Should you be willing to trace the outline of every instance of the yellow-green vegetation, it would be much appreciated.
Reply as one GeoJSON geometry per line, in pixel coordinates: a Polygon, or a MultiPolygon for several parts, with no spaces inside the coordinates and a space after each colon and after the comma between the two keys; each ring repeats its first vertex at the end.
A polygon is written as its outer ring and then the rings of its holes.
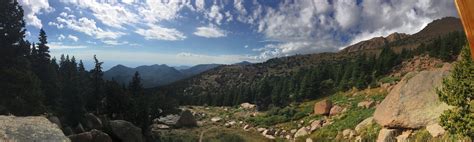
{"type": "Polygon", "coordinates": [[[160,131],[159,138],[153,138],[158,141],[175,142],[188,142],[197,141],[201,140],[207,142],[240,142],[244,141],[249,142],[260,142],[271,141],[257,133],[249,132],[244,131],[240,129],[236,129],[226,128],[215,126],[208,127],[191,128],[183,129],[175,129],[171,131],[167,130],[160,131]]]}
{"type": "Polygon", "coordinates": [[[398,80],[399,82],[401,78],[399,77],[394,77],[386,76],[388,77],[384,77],[379,80],[379,82],[384,83],[391,83],[389,84],[396,83],[398,80]]]}

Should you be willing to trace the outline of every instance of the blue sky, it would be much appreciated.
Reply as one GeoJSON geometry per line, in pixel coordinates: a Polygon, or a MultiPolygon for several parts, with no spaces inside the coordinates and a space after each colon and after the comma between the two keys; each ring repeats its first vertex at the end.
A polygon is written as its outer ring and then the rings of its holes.
{"type": "Polygon", "coordinates": [[[377,36],[386,36],[394,32],[399,32],[412,34],[420,30],[432,20],[448,16],[457,16],[453,1],[447,0],[305,0],[162,0],[19,0],[25,10],[25,20],[27,24],[27,39],[36,43],[39,29],[44,28],[47,33],[51,54],[57,57],[63,54],[68,54],[84,61],[89,68],[92,64],[92,58],[95,53],[104,63],[105,70],[117,64],[134,67],[139,65],[166,64],[173,66],[211,63],[230,64],[242,61],[259,62],[276,57],[323,52],[335,52],[348,45],[377,36]]]}

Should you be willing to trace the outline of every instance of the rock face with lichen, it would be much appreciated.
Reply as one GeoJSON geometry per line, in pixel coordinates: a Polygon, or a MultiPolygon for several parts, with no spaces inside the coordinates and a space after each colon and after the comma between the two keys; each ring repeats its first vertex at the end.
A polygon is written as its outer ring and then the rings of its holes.
{"type": "Polygon", "coordinates": [[[443,111],[450,108],[447,104],[443,103],[438,99],[438,95],[436,93],[436,88],[440,86],[443,78],[449,73],[447,70],[443,69],[432,71],[424,71],[414,74],[407,74],[390,92],[377,108],[374,114],[374,120],[379,124],[385,127],[392,128],[402,128],[417,129],[436,122],[443,111]]]}
{"type": "Polygon", "coordinates": [[[69,142],[70,140],[63,133],[59,127],[55,124],[51,122],[46,118],[41,116],[20,117],[10,116],[0,116],[0,141],[14,141],[21,142],[42,141],[69,142]]]}

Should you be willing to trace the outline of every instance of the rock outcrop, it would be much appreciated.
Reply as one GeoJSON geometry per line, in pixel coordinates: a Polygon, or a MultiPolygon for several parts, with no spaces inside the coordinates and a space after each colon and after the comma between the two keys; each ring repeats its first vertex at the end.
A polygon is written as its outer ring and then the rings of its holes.
{"type": "Polygon", "coordinates": [[[438,118],[444,110],[451,108],[446,104],[441,102],[436,94],[435,88],[441,85],[442,78],[449,74],[447,70],[436,70],[434,71],[423,71],[416,74],[408,74],[396,85],[382,102],[378,106],[374,114],[374,119],[376,122],[384,127],[391,128],[396,128],[417,129],[436,122],[438,118]]]}
{"type": "Polygon", "coordinates": [[[186,110],[182,112],[178,120],[176,125],[178,126],[176,127],[193,127],[197,126],[197,122],[194,117],[192,113],[188,110],[186,110]]]}
{"type": "Polygon", "coordinates": [[[109,123],[113,135],[121,140],[121,141],[126,142],[141,142],[143,141],[142,130],[131,123],[123,120],[113,120],[109,123]]]}
{"type": "Polygon", "coordinates": [[[314,114],[319,115],[325,115],[329,114],[332,107],[332,103],[331,101],[326,99],[326,100],[321,101],[316,103],[314,106],[314,114]]]}
{"type": "Polygon", "coordinates": [[[20,142],[41,141],[51,141],[66,142],[71,141],[63,133],[56,124],[50,122],[47,118],[40,116],[21,117],[9,116],[0,116],[0,141],[16,141],[20,142]]]}
{"type": "Polygon", "coordinates": [[[99,129],[103,128],[102,127],[102,123],[101,119],[94,115],[95,114],[90,113],[87,113],[84,115],[84,119],[83,119],[82,123],[86,130],[99,129]]]}

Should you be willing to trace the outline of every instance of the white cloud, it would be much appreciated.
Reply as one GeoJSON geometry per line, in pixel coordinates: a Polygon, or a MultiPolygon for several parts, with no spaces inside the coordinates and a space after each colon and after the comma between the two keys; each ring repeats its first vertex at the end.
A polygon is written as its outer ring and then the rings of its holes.
{"type": "Polygon", "coordinates": [[[135,31],[136,33],[145,37],[145,39],[150,40],[154,39],[161,40],[167,40],[172,41],[179,40],[183,40],[187,37],[184,34],[175,29],[171,28],[166,28],[155,25],[148,25],[149,28],[147,29],[140,29],[140,28],[135,31]]]}
{"type": "Polygon", "coordinates": [[[72,35],[68,35],[68,37],[67,38],[72,40],[76,42],[80,39],[76,36],[72,35]]]}
{"type": "Polygon", "coordinates": [[[103,40],[105,41],[101,41],[109,45],[124,45],[129,43],[126,41],[120,42],[116,40],[103,40]]]}
{"type": "Polygon", "coordinates": [[[193,34],[199,36],[209,38],[215,38],[224,37],[226,36],[226,32],[213,25],[210,25],[206,27],[198,27],[196,30],[193,34]]]}
{"type": "Polygon", "coordinates": [[[99,27],[97,27],[95,20],[84,17],[78,19],[74,18],[76,16],[71,16],[67,14],[65,16],[64,14],[60,16],[62,17],[57,17],[56,19],[56,23],[58,24],[62,24],[66,27],[73,30],[84,33],[85,34],[93,37],[97,39],[116,39],[124,35],[125,35],[125,33],[117,31],[105,30],[99,27]]]}
{"type": "Polygon", "coordinates": [[[19,3],[22,7],[24,11],[24,18],[26,22],[27,25],[30,25],[37,28],[42,28],[42,26],[43,26],[41,21],[38,17],[39,14],[42,14],[42,12],[46,12],[46,13],[50,12],[54,10],[53,8],[49,6],[48,0],[19,0],[19,3]]]}
{"type": "Polygon", "coordinates": [[[64,40],[66,37],[62,34],[60,34],[57,39],[60,41],[64,40]]]}
{"type": "Polygon", "coordinates": [[[245,44],[244,48],[248,48],[250,46],[246,45],[245,44]]]}
{"type": "Polygon", "coordinates": [[[145,0],[144,6],[138,8],[139,15],[147,22],[150,23],[155,23],[164,20],[171,20],[176,18],[179,17],[179,11],[186,7],[192,7],[190,3],[190,0],[175,0],[165,1],[149,0],[145,0]]]}
{"type": "Polygon", "coordinates": [[[64,27],[64,25],[63,24],[59,24],[55,22],[50,22],[52,21],[48,22],[49,27],[50,26],[54,26],[59,29],[65,28],[64,27]]]}
{"type": "MultiPolygon", "coordinates": [[[[51,42],[47,45],[49,46],[51,50],[57,50],[70,49],[78,49],[87,48],[87,46],[81,45],[66,45],[61,42],[51,42]]],[[[55,51],[51,51],[53,52],[55,51]]]]}

